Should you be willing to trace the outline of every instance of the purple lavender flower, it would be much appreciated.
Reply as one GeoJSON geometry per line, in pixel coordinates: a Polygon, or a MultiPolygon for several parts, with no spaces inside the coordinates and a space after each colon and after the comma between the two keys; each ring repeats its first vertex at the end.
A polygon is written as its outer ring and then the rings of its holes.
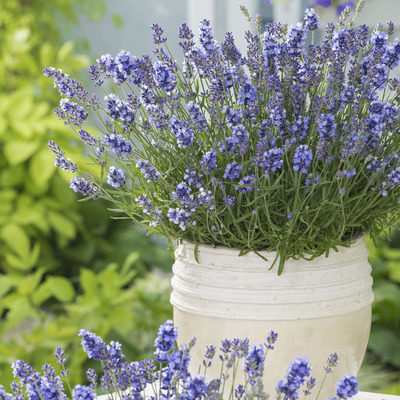
{"type": "Polygon", "coordinates": [[[78,131],[78,135],[82,141],[86,143],[87,145],[91,147],[97,145],[97,141],[94,136],[90,134],[85,130],[82,129],[78,131]]]}
{"type": "Polygon", "coordinates": [[[250,348],[247,356],[246,357],[244,369],[247,374],[248,374],[250,381],[254,381],[255,378],[262,375],[264,367],[265,355],[264,350],[262,345],[253,344],[250,348]]]}
{"type": "Polygon", "coordinates": [[[153,43],[157,45],[159,45],[167,41],[168,40],[164,37],[162,37],[164,31],[163,30],[157,23],[153,23],[151,27],[151,28],[153,31],[153,43]]]}
{"type": "Polygon", "coordinates": [[[305,181],[305,187],[310,189],[314,186],[320,183],[320,176],[318,175],[315,176],[313,173],[309,173],[305,181]]]}
{"type": "Polygon", "coordinates": [[[126,182],[126,178],[121,168],[117,170],[114,166],[112,166],[108,169],[107,182],[108,184],[115,188],[120,188],[124,186],[126,182]]]}
{"type": "Polygon", "coordinates": [[[221,50],[223,54],[226,59],[234,64],[237,64],[242,58],[242,56],[240,52],[236,46],[234,42],[234,38],[232,34],[232,33],[229,32],[225,34],[225,38],[221,44],[221,50]]]}
{"type": "Polygon", "coordinates": [[[336,392],[339,399],[343,399],[345,400],[354,396],[358,393],[359,384],[358,383],[355,377],[351,375],[345,375],[340,381],[336,387],[336,392]]]}
{"type": "Polygon", "coordinates": [[[188,352],[180,349],[169,354],[167,362],[168,362],[167,366],[162,370],[161,381],[161,389],[171,389],[171,384],[173,379],[180,379],[185,380],[189,376],[188,369],[189,362],[190,360],[188,352]]]}
{"type": "Polygon", "coordinates": [[[11,366],[13,370],[13,376],[19,378],[20,381],[22,385],[25,385],[29,383],[34,383],[35,379],[37,379],[37,372],[27,363],[21,360],[16,360],[18,361],[13,362],[11,366]]]}
{"type": "Polygon", "coordinates": [[[205,376],[198,374],[197,375],[189,376],[184,383],[183,388],[184,386],[183,398],[196,399],[200,400],[206,397],[208,386],[205,382],[205,376]]]}
{"type": "Polygon", "coordinates": [[[92,358],[96,360],[106,361],[108,353],[107,348],[102,338],[86,330],[82,329],[79,332],[79,336],[82,337],[81,341],[81,345],[83,349],[87,354],[88,358],[92,358]]]}
{"type": "Polygon", "coordinates": [[[394,190],[400,183],[400,167],[398,167],[394,170],[393,170],[388,174],[387,179],[387,183],[388,187],[390,190],[394,190]]]}
{"type": "Polygon", "coordinates": [[[186,123],[183,123],[180,121],[174,116],[170,119],[170,123],[171,129],[175,136],[177,140],[178,147],[184,149],[192,145],[194,141],[194,135],[193,130],[186,126],[186,123]]]}
{"type": "Polygon", "coordinates": [[[181,200],[187,197],[192,191],[188,186],[186,182],[180,182],[176,187],[175,192],[174,190],[171,194],[171,197],[175,200],[181,200]]]}
{"type": "Polygon", "coordinates": [[[106,133],[102,139],[102,143],[107,146],[111,148],[116,154],[120,156],[123,154],[130,154],[132,151],[132,146],[127,140],[123,138],[121,134],[110,134],[106,133]]]}
{"type": "Polygon", "coordinates": [[[83,107],[67,99],[64,98],[60,100],[60,107],[55,109],[55,113],[60,120],[64,120],[64,124],[72,124],[78,126],[80,126],[88,116],[88,114],[83,107]]]}
{"type": "Polygon", "coordinates": [[[62,347],[57,347],[55,352],[54,355],[56,359],[57,363],[58,364],[65,364],[67,360],[65,356],[65,353],[62,347]]]}
{"type": "Polygon", "coordinates": [[[308,145],[301,145],[296,148],[293,161],[294,163],[293,168],[295,171],[299,171],[303,174],[306,174],[308,172],[308,168],[311,164],[312,158],[312,150],[308,150],[308,145]]]}
{"type": "Polygon", "coordinates": [[[226,196],[224,197],[223,198],[224,202],[227,207],[231,207],[233,206],[236,199],[236,197],[234,196],[226,196]]]}
{"type": "Polygon", "coordinates": [[[226,107],[224,110],[224,111],[226,115],[226,121],[229,126],[232,126],[240,124],[242,117],[242,113],[239,111],[235,109],[229,108],[231,107],[226,107]]]}
{"type": "Polygon", "coordinates": [[[176,84],[176,78],[173,72],[167,65],[163,64],[159,61],[157,61],[154,65],[154,79],[156,83],[160,88],[166,92],[170,92],[171,91],[175,88],[176,84]]]}
{"type": "Polygon", "coordinates": [[[121,120],[124,125],[128,125],[134,122],[135,118],[134,111],[131,107],[129,103],[120,99],[117,95],[111,93],[111,94],[105,96],[105,100],[107,100],[107,112],[111,119],[116,120],[121,120]]]}
{"type": "Polygon", "coordinates": [[[173,327],[173,323],[171,320],[167,320],[165,323],[160,326],[158,331],[158,335],[155,341],[154,345],[156,349],[155,353],[157,361],[162,362],[166,361],[166,353],[175,348],[175,342],[178,337],[178,332],[177,327],[173,327]]]}
{"type": "Polygon", "coordinates": [[[217,156],[218,156],[216,151],[211,150],[207,152],[206,152],[200,161],[200,164],[203,169],[204,174],[208,175],[212,172],[211,171],[217,168],[217,156]]]}
{"type": "Polygon", "coordinates": [[[202,187],[202,181],[201,179],[203,175],[194,170],[192,165],[188,165],[188,167],[185,171],[184,178],[187,182],[190,185],[194,186],[198,188],[202,187]]]}
{"type": "Polygon", "coordinates": [[[202,205],[207,207],[207,209],[212,210],[215,208],[214,203],[214,196],[213,196],[211,191],[203,188],[200,188],[200,192],[198,195],[197,200],[199,205],[202,205]]]}
{"type": "Polygon", "coordinates": [[[322,138],[327,140],[329,139],[333,139],[336,137],[337,131],[336,133],[337,125],[335,121],[335,117],[332,113],[326,114],[322,113],[318,119],[317,121],[318,131],[321,139],[322,138]]]}
{"type": "Polygon", "coordinates": [[[259,166],[263,168],[265,170],[266,174],[269,174],[275,172],[282,167],[283,163],[282,157],[283,153],[283,150],[278,148],[273,148],[264,153],[262,160],[259,164],[259,166]]]}
{"type": "Polygon", "coordinates": [[[212,361],[215,355],[216,349],[216,347],[212,345],[208,345],[207,344],[206,349],[204,356],[204,359],[202,363],[205,367],[210,367],[212,363],[212,361]]]}
{"type": "Polygon", "coordinates": [[[51,151],[56,154],[55,162],[54,163],[55,167],[60,167],[64,170],[70,170],[74,174],[77,170],[77,165],[70,160],[72,159],[65,159],[64,154],[65,156],[65,152],[60,149],[60,148],[54,141],[50,140],[48,143],[48,145],[51,151]]]}
{"type": "Polygon", "coordinates": [[[389,69],[392,70],[399,65],[400,59],[400,42],[396,41],[388,44],[386,47],[384,55],[382,57],[382,63],[383,63],[388,66],[389,69]]]}
{"type": "Polygon", "coordinates": [[[74,192],[78,192],[85,196],[93,196],[94,201],[95,200],[99,198],[99,188],[98,188],[94,186],[83,178],[79,177],[75,177],[75,178],[70,180],[70,186],[69,186],[74,192]]]}
{"type": "Polygon", "coordinates": [[[330,7],[332,4],[332,0],[315,0],[315,3],[313,4],[318,5],[324,7],[330,7]]]}
{"type": "Polygon", "coordinates": [[[286,42],[286,49],[289,55],[294,56],[299,56],[303,53],[304,44],[306,36],[306,32],[301,23],[297,23],[295,26],[291,26],[288,31],[286,42]]]}
{"type": "Polygon", "coordinates": [[[194,44],[193,40],[194,36],[193,32],[191,30],[186,23],[182,23],[182,24],[179,29],[179,38],[183,40],[184,41],[179,43],[179,44],[183,49],[185,53],[188,53],[193,48],[194,44]]]}
{"type": "Polygon", "coordinates": [[[304,358],[296,357],[291,363],[287,372],[286,376],[283,380],[279,381],[277,389],[279,394],[285,395],[285,398],[289,400],[296,400],[299,396],[299,390],[302,384],[304,384],[306,378],[310,376],[311,368],[308,357],[302,357],[304,358]]]}
{"type": "Polygon", "coordinates": [[[179,208],[169,208],[168,211],[167,215],[169,219],[173,224],[178,225],[181,229],[181,230],[185,231],[188,226],[191,225],[195,225],[195,222],[191,222],[191,215],[192,213],[179,208]]]}
{"type": "Polygon", "coordinates": [[[327,366],[324,367],[324,369],[327,373],[331,373],[332,372],[332,368],[336,367],[339,359],[337,353],[331,353],[327,360],[327,366]]]}
{"type": "Polygon", "coordinates": [[[75,98],[82,103],[86,103],[87,99],[88,92],[84,90],[83,85],[75,79],[70,79],[68,75],[63,73],[61,69],[56,69],[52,67],[48,67],[43,72],[45,76],[53,79],[54,83],[54,87],[58,88],[61,95],[63,95],[69,99],[75,98]]]}
{"type": "Polygon", "coordinates": [[[119,54],[115,57],[115,68],[112,69],[111,74],[116,84],[120,85],[126,81],[132,74],[135,74],[135,71],[138,67],[139,62],[136,57],[131,54],[127,51],[121,50],[119,54]]]}
{"type": "Polygon", "coordinates": [[[124,356],[122,352],[122,347],[120,343],[119,342],[111,341],[109,345],[107,345],[107,364],[103,368],[104,371],[109,371],[113,374],[116,374],[119,369],[120,369],[124,356]]]}
{"type": "Polygon", "coordinates": [[[356,170],[355,168],[351,168],[353,169],[345,170],[343,171],[343,175],[348,178],[350,178],[355,175],[356,175],[356,170]]]}
{"type": "Polygon", "coordinates": [[[72,390],[72,399],[75,400],[94,400],[98,397],[97,396],[95,392],[90,386],[78,385],[72,390]]]}
{"type": "Polygon", "coordinates": [[[242,80],[241,80],[239,84],[239,91],[238,96],[239,104],[248,106],[257,102],[257,91],[250,78],[246,78],[242,80]]]}
{"type": "Polygon", "coordinates": [[[148,182],[154,181],[158,181],[158,180],[161,175],[154,167],[153,165],[142,159],[139,159],[136,164],[136,166],[144,176],[144,177],[148,179],[148,182]]]}
{"type": "Polygon", "coordinates": [[[346,1],[344,3],[337,6],[336,9],[337,14],[340,15],[347,7],[351,7],[349,8],[353,9],[355,8],[355,4],[354,1],[350,0],[346,1]]]}
{"type": "Polygon", "coordinates": [[[82,84],[75,80],[69,79],[68,75],[61,72],[61,70],[56,70],[50,67],[44,70],[44,74],[48,77],[52,77],[54,81],[54,86],[58,88],[60,94],[65,96],[69,99],[72,99],[73,97],[77,97],[79,101],[84,102],[87,100],[87,91],[84,91],[82,84]]]}
{"type": "Polygon", "coordinates": [[[246,193],[251,192],[253,191],[256,179],[256,177],[253,173],[253,175],[249,175],[242,178],[238,183],[239,185],[243,185],[241,186],[235,186],[235,189],[242,193],[246,193]]]}
{"type": "Polygon", "coordinates": [[[306,395],[304,396],[309,396],[311,394],[311,390],[315,387],[316,381],[317,380],[313,377],[310,377],[308,381],[306,381],[306,387],[303,391],[303,393],[306,395]]]}
{"type": "Polygon", "coordinates": [[[193,103],[195,102],[191,101],[187,103],[188,110],[190,114],[191,121],[198,130],[202,132],[207,128],[207,122],[203,114],[200,110],[200,105],[197,103],[193,103]]]}
{"type": "Polygon", "coordinates": [[[140,100],[143,105],[155,104],[156,102],[156,100],[154,94],[151,89],[144,85],[142,88],[140,95],[140,100]]]}
{"type": "Polygon", "coordinates": [[[242,166],[237,164],[237,162],[235,161],[231,162],[233,163],[228,164],[225,170],[223,177],[224,179],[233,180],[237,179],[240,175],[242,171],[242,166]]]}
{"type": "Polygon", "coordinates": [[[306,10],[305,15],[304,22],[307,29],[311,31],[318,29],[319,23],[319,17],[318,15],[313,8],[306,10]]]}
{"type": "Polygon", "coordinates": [[[95,370],[91,368],[89,368],[86,373],[87,378],[90,383],[91,388],[92,387],[96,387],[98,378],[97,374],[95,370]]]}
{"type": "Polygon", "coordinates": [[[201,22],[201,23],[199,27],[199,34],[200,42],[202,45],[203,49],[207,52],[211,52],[215,50],[216,50],[217,46],[212,34],[211,30],[210,21],[205,19],[201,22]]]}
{"type": "Polygon", "coordinates": [[[370,40],[372,45],[379,49],[380,47],[381,49],[385,48],[388,43],[388,36],[386,32],[380,31],[375,30],[372,35],[372,36],[370,40]]]}
{"type": "Polygon", "coordinates": [[[139,206],[143,208],[143,213],[150,215],[152,215],[153,211],[153,205],[151,200],[147,198],[146,194],[144,194],[135,199],[135,200],[139,205],[139,206]]]}
{"type": "Polygon", "coordinates": [[[0,399],[3,400],[16,400],[14,399],[17,398],[10,394],[5,391],[3,386],[0,383],[0,399]]]}

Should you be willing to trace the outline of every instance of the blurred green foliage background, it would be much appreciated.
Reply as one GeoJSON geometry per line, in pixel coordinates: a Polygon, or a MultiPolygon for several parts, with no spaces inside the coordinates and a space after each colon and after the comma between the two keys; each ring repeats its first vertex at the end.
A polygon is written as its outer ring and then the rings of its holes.
{"type": "Polygon", "coordinates": [[[59,26],[73,26],[82,13],[93,19],[101,19],[105,4],[99,0],[2,0],[0,10],[0,319],[0,383],[7,387],[13,378],[10,363],[20,358],[38,368],[51,360],[56,346],[64,346],[69,358],[71,381],[75,384],[82,382],[85,356],[78,350],[80,341],[77,335],[80,328],[91,330],[109,340],[118,340],[123,344],[125,356],[132,360],[151,355],[155,333],[159,325],[172,316],[169,301],[169,282],[162,274],[171,270],[172,260],[166,247],[151,240],[128,220],[113,221],[103,201],[79,202],[75,193],[68,188],[69,175],[55,169],[53,156],[47,147],[47,142],[56,137],[58,142],[74,160],[82,163],[82,148],[71,130],[58,121],[53,112],[59,101],[59,96],[51,87],[50,81],[41,74],[45,66],[58,66],[76,77],[90,64],[87,56],[74,52],[74,42],[63,43],[59,26]]]}
{"type": "MultiPolygon", "coordinates": [[[[51,361],[56,346],[63,346],[68,354],[72,384],[82,383],[84,370],[90,366],[83,352],[79,351],[78,331],[82,328],[94,331],[108,341],[115,340],[121,342],[127,359],[132,360],[150,356],[157,327],[173,315],[169,300],[169,278],[172,262],[164,242],[158,243],[148,237],[128,220],[112,220],[103,201],[78,202],[75,194],[68,187],[69,175],[53,168],[53,156],[45,144],[57,136],[57,143],[80,165],[83,161],[81,144],[76,141],[72,131],[65,127],[54,117],[53,112],[59,101],[58,93],[52,90],[41,71],[48,66],[58,66],[77,78],[90,63],[87,57],[74,51],[74,42],[63,43],[60,27],[72,27],[82,14],[92,19],[101,19],[105,11],[105,0],[2,0],[0,11],[0,383],[7,388],[12,379],[11,361],[22,359],[37,368],[51,361]]],[[[380,239],[378,249],[369,243],[376,299],[373,308],[373,323],[367,358],[360,375],[363,390],[400,394],[400,235],[396,233],[389,239],[380,239]]]]}

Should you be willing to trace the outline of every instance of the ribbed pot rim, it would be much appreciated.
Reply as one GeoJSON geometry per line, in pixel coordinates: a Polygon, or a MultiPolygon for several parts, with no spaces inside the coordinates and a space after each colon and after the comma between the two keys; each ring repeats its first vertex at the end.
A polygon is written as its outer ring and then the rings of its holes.
{"type": "MultiPolygon", "coordinates": [[[[224,254],[231,256],[237,256],[241,252],[237,248],[219,245],[215,246],[208,244],[197,244],[197,251],[202,252],[206,251],[209,252],[213,252],[218,251],[219,254],[224,254]]],[[[339,245],[337,246],[338,252],[353,251],[357,247],[364,246],[366,236],[364,232],[360,232],[352,238],[343,242],[344,243],[350,243],[350,246],[343,246],[339,245]]],[[[277,251],[261,250],[257,252],[267,258],[276,259],[277,251]]],[[[196,246],[194,242],[183,240],[182,239],[182,243],[185,247],[194,251],[196,246]]],[[[254,256],[260,258],[258,255],[251,251],[239,257],[254,256]]],[[[329,249],[329,255],[332,252],[336,252],[332,249],[329,249]]],[[[291,261],[290,257],[287,261],[291,261]]],[[[321,255],[324,257],[324,254],[321,255]]],[[[293,259],[291,260],[298,261],[293,259]]]]}
{"type": "Polygon", "coordinates": [[[253,253],[238,257],[239,251],[235,249],[205,245],[198,245],[198,254],[199,264],[194,257],[195,244],[186,242],[176,248],[176,258],[173,268],[171,303],[181,310],[197,314],[240,319],[263,319],[267,318],[284,319],[299,319],[321,317],[329,315],[337,315],[355,311],[370,305],[373,300],[371,270],[368,260],[368,250],[365,243],[365,235],[361,235],[348,247],[338,247],[338,251],[327,257],[323,255],[310,261],[288,259],[281,277],[277,275],[277,268],[269,269],[277,252],[262,253],[269,258],[268,262],[253,253]]]}

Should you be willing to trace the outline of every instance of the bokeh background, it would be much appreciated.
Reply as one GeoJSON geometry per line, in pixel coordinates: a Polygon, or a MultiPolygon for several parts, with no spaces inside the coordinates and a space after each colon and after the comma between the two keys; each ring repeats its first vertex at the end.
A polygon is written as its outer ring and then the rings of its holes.
{"type": "MultiPolygon", "coordinates": [[[[107,340],[121,341],[127,360],[138,360],[152,355],[154,340],[158,326],[173,315],[169,302],[171,267],[173,262],[164,239],[149,237],[129,220],[113,220],[105,202],[100,200],[79,202],[77,196],[68,188],[69,174],[54,168],[52,154],[45,145],[53,138],[77,164],[85,165],[83,148],[71,131],[52,114],[60,99],[49,80],[41,75],[46,66],[57,67],[88,84],[87,67],[103,54],[116,55],[122,48],[136,55],[151,54],[153,47],[150,25],[156,21],[164,28],[170,49],[179,61],[178,28],[182,22],[188,22],[194,31],[202,18],[211,19],[216,39],[221,40],[226,31],[233,31],[240,46],[245,46],[242,36],[248,28],[239,10],[239,4],[246,5],[252,16],[259,12],[265,24],[274,20],[290,23],[299,21],[312,0],[274,0],[274,4],[261,0],[0,0],[0,383],[7,388],[13,379],[10,364],[17,359],[22,359],[37,368],[53,359],[54,347],[63,346],[67,352],[71,383],[85,383],[84,371],[92,366],[80,349],[78,331],[82,328],[93,331],[107,340]]],[[[375,246],[369,242],[370,260],[373,267],[375,301],[373,305],[373,324],[367,355],[359,377],[362,390],[400,395],[400,234],[389,231],[375,246]]],[[[400,26],[399,0],[366,0],[366,7],[357,22],[374,25],[392,20],[400,26]]],[[[336,7],[345,1],[320,0],[321,21],[336,19],[336,7]]]]}

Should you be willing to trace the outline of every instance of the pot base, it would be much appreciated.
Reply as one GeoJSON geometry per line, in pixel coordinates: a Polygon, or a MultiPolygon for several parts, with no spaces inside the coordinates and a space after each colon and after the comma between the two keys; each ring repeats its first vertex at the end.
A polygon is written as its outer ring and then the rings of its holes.
{"type": "MultiPolygon", "coordinates": [[[[179,344],[184,344],[194,335],[197,339],[196,344],[191,351],[191,373],[198,373],[198,368],[202,363],[206,345],[214,345],[217,349],[217,354],[213,360],[213,364],[207,371],[207,380],[219,377],[221,364],[218,357],[221,339],[248,338],[250,343],[264,343],[271,330],[279,334],[273,350],[269,351],[266,359],[264,377],[264,391],[274,397],[278,381],[284,378],[290,362],[297,356],[309,356],[312,367],[311,375],[316,379],[316,386],[312,392],[315,396],[326,373],[323,369],[330,354],[336,352],[339,357],[338,365],[326,377],[320,399],[334,397],[336,384],[346,374],[356,375],[360,368],[366,349],[369,336],[371,320],[371,306],[367,306],[362,309],[354,312],[323,318],[267,321],[235,320],[227,318],[204,316],[190,313],[174,308],[174,323],[179,329],[179,344]]],[[[243,367],[245,363],[241,360],[236,382],[239,383],[244,381],[243,367]]]]}

